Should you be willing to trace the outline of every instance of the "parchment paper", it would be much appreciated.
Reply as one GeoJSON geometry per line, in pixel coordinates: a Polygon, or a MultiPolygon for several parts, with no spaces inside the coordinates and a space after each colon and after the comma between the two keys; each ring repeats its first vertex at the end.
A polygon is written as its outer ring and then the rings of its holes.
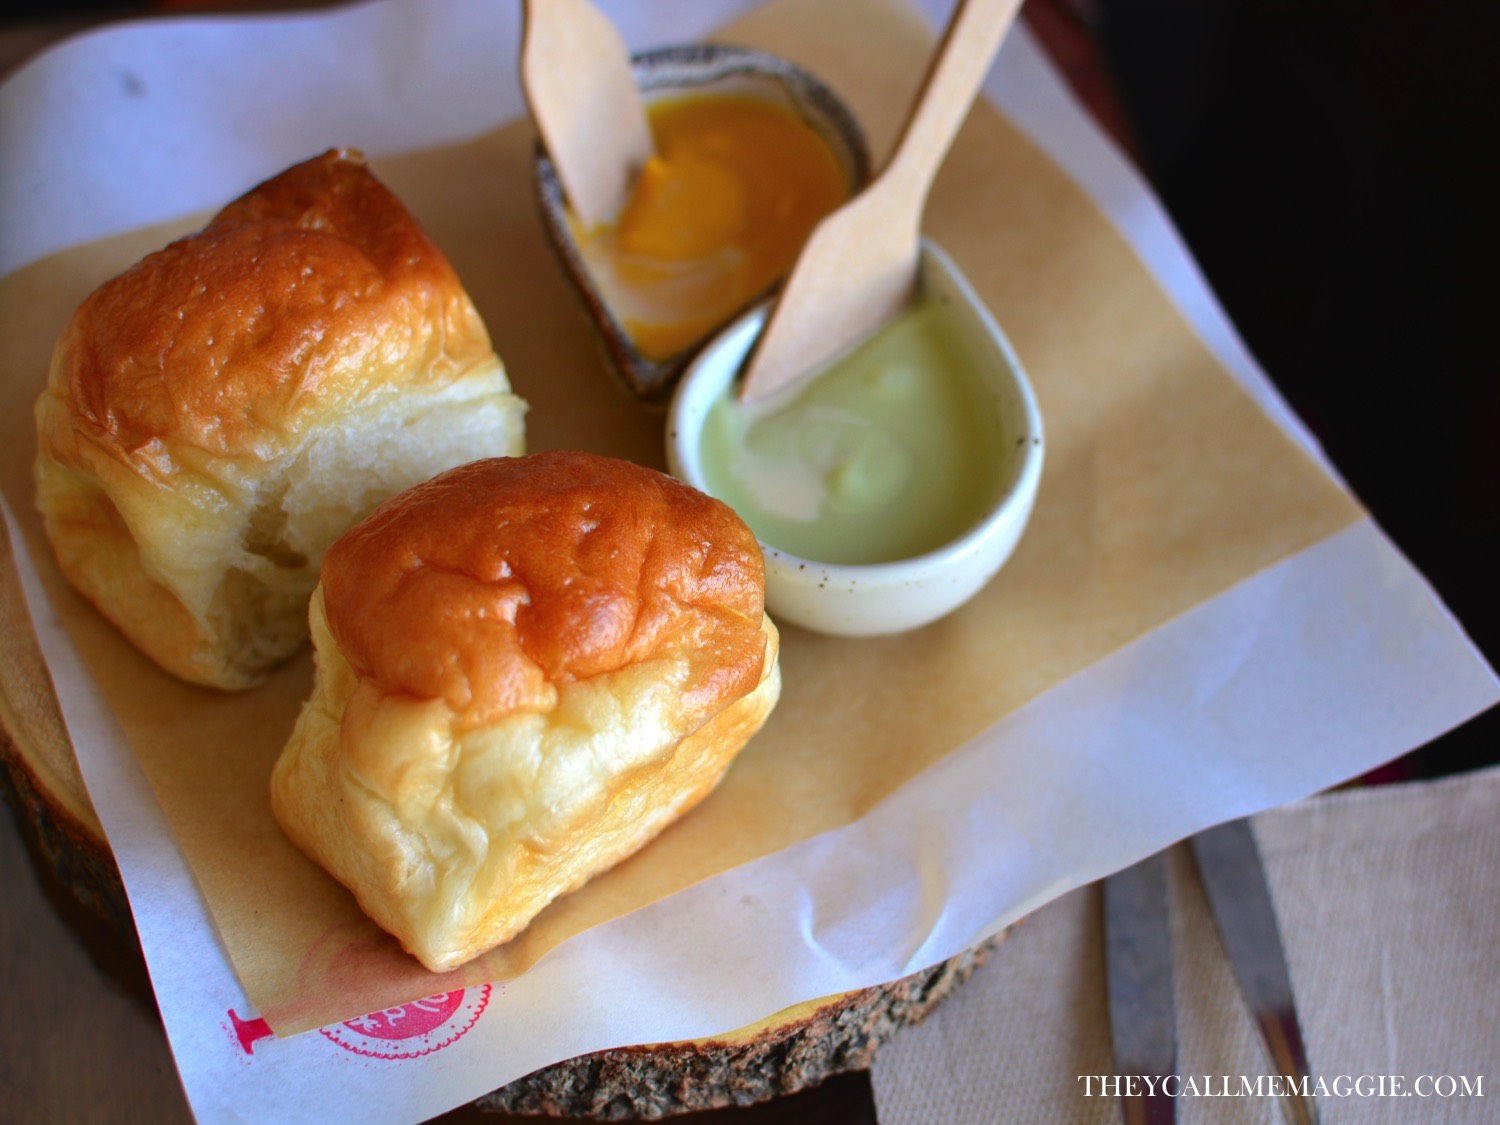
{"type": "MultiPolygon", "coordinates": [[[[193,221],[82,246],[34,263],[0,282],[6,358],[0,482],[47,595],[37,622],[93,794],[118,855],[150,857],[160,871],[125,871],[155,974],[213,971],[213,933],[189,966],[160,948],[152,894],[191,916],[146,810],[103,807],[134,784],[108,753],[116,720],[137,754],[250,999],[282,1032],[318,1026],[438,991],[512,975],[504,1005],[443,1061],[439,1098],[459,1099],[556,1058],[606,1045],[720,1031],[795,1001],[896,976],[944,958],[1054,896],[1216,820],[1296,798],[1374,766],[1494,701],[1494,676],[1350,498],[1227,374],[1090,198],[990,107],[977,108],[932,197],[927,230],[950,250],[1006,328],[1033,377],[1048,425],[1049,461],[1034,522],[1014,561],[978,601],[954,618],[902,639],[841,643],[786,630],[786,699],[717,795],[640,857],[551,909],[523,938],[462,976],[424,974],[362,918],[346,895],[282,841],[264,806],[264,779],[309,681],[305,659],[241,698],[185,688],[149,666],[58,581],[29,507],[30,406],[53,335],[87,289],[193,221]],[[110,706],[89,714],[89,678],[67,665],[71,640],[110,706]]],[[[529,129],[522,123],[455,145],[377,159],[376,166],[447,250],[483,312],[519,391],[531,400],[531,448],[576,444],[659,464],[661,421],[622,397],[601,369],[584,322],[548,256],[528,200],[529,129]]],[[[774,4],[725,35],[814,64],[855,106],[879,150],[894,128],[933,40],[924,22],[897,2],[774,4]]],[[[326,1080],[290,1040],[275,1047],[286,1069],[245,1079],[265,1105],[317,1094],[326,1080]]],[[[173,1035],[195,1105],[251,1096],[223,1090],[225,1060],[173,1035]]],[[[165,1013],[188,1003],[175,981],[159,984],[165,1013]]]]}

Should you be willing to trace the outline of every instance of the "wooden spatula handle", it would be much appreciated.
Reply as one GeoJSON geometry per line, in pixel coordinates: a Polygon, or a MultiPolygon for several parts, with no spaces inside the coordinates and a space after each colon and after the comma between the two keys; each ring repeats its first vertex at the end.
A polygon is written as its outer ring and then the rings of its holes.
{"type": "Polygon", "coordinates": [[[628,199],[636,174],[655,149],[624,41],[612,22],[588,0],[525,0],[521,76],[531,112],[573,210],[586,226],[595,226],[615,217],[628,199]]]}
{"type": "Polygon", "coordinates": [[[823,220],[808,238],[745,369],[738,392],[741,402],[766,401],[836,359],[900,311],[912,298],[918,262],[921,216],[931,184],[969,109],[999,45],[1019,9],[1022,0],[962,0],[948,26],[892,156],[882,173],[863,193],[823,220]]]}
{"type": "Polygon", "coordinates": [[[912,221],[918,224],[928,191],[979,90],[997,50],[1021,6],[1022,0],[960,0],[933,58],[917,99],[880,180],[891,182],[917,211],[912,221]]]}

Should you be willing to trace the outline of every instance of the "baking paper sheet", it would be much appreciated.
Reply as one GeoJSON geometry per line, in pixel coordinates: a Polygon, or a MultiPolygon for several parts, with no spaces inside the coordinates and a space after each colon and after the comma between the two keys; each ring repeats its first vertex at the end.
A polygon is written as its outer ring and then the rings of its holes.
{"type": "MultiPolygon", "coordinates": [[[[1495,701],[1494,677],[1373,525],[1236,395],[1212,395],[1209,423],[1253,430],[1273,476],[1250,489],[1276,510],[1270,522],[1154,495],[1135,497],[1209,520],[1215,536],[1241,535],[1232,566],[1196,589],[1116,590],[1102,643],[1092,616],[1066,623],[1096,647],[1047,669],[989,684],[979,675],[957,695],[959,716],[921,723],[930,683],[899,701],[910,736],[886,742],[887,762],[842,794],[826,822],[799,829],[781,851],[731,856],[749,862],[565,942],[503,986],[435,978],[446,999],[282,1041],[261,1037],[189,870],[120,736],[116,710],[103,706],[57,615],[82,634],[78,608],[29,573],[34,615],[91,792],[124,871],[178,1062],[199,1116],[345,1117],[356,1098],[363,1121],[378,1104],[393,1122],[428,1116],[548,1062],[599,1047],[723,1031],[798,1000],[892,978],[950,955],[1050,898],[1217,820],[1292,800],[1373,767],[1495,701]],[[919,736],[938,725],[949,740],[936,755],[919,736]],[[420,1038],[395,1033],[440,1018],[420,1038]],[[929,756],[894,760],[908,744],[929,756]]],[[[49,284],[6,287],[5,317],[15,326],[85,281],[43,255],[141,226],[216,205],[269,172],[332,143],[360,143],[446,247],[472,290],[487,291],[495,272],[514,267],[547,300],[532,261],[499,262],[484,241],[443,229],[443,214],[495,212],[511,246],[532,236],[505,227],[509,203],[477,197],[453,211],[424,196],[452,160],[454,188],[470,155],[494,159],[497,192],[519,190],[518,134],[487,132],[521,107],[513,83],[515,15],[488,4],[390,2],[296,20],[202,25],[206,41],[161,43],[154,27],[104,34],[23,70],[0,94],[7,152],[0,153],[0,260],[49,284]],[[101,179],[96,159],[141,164],[147,152],[175,171],[123,179],[106,215],[78,228],[46,202],[101,179]],[[244,114],[236,80],[259,84],[271,72],[298,113],[244,114]],[[187,47],[214,81],[206,98],[171,64],[187,47]],[[51,186],[45,192],[10,171],[46,162],[51,186]],[[102,145],[78,160],[74,129],[93,130],[102,145]],[[90,75],[71,111],[70,61],[90,75]],[[138,207],[118,205],[131,183],[142,188],[138,207]],[[257,34],[253,52],[225,27],[257,34]],[[51,115],[46,131],[10,128],[51,115]],[[178,121],[172,109],[196,98],[196,111],[178,121]]],[[[1249,363],[1140,186],[1070,104],[1021,29],[1011,37],[989,88],[1002,107],[1090,188],[1201,332],[1177,334],[1151,302],[1116,309],[1123,377],[1103,389],[1135,387],[1128,358],[1145,352],[1198,371],[1204,346],[1275,411],[1275,396],[1249,363]],[[1128,339],[1130,325],[1167,334],[1174,351],[1128,339]]],[[[1070,324],[1020,320],[1007,286],[1022,278],[1076,276],[1052,262],[965,258],[960,219],[987,205],[1018,139],[998,116],[976,115],[937,189],[930,226],[1001,314],[1040,380],[1067,346],[1070,324]]],[[[533,396],[533,448],[559,443],[565,432],[540,383],[521,385],[550,345],[504,334],[533,310],[480,304],[523,392],[533,396]]],[[[788,55],[840,56],[806,27],[839,28],[826,5],[785,5],[753,15],[747,32],[788,55]]],[[[1141,449],[1067,443],[1054,444],[1055,518],[1106,495],[1088,462],[1141,449]]],[[[693,4],[622,8],[633,46],[679,40],[740,6],[693,4]]],[[[582,405],[601,437],[646,461],[661,457],[649,419],[621,433],[607,423],[623,406],[604,393],[582,405]]],[[[793,777],[749,757],[743,783],[760,785],[761,809],[781,799],[783,779],[818,797],[817,768],[793,777]]],[[[895,129],[900,98],[861,100],[872,137],[895,129]]],[[[783,724],[834,723],[815,692],[777,715],[783,724]]],[[[904,8],[876,5],[892,44],[920,44],[904,8]]],[[[128,260],[163,240],[161,230],[125,235],[102,251],[128,260]]],[[[854,56],[845,91],[881,90],[882,72],[854,56]]],[[[370,974],[337,959],[330,978],[358,998],[370,974]]],[[[813,679],[830,643],[802,637],[802,682],[813,679]]],[[[271,689],[279,706],[293,706],[305,684],[293,668],[271,689]]],[[[1196,533],[1176,545],[1125,537],[1125,550],[1195,549],[1196,533]]],[[[1077,388],[1052,376],[1055,411],[1091,408],[1066,399],[1077,388]]],[[[6,475],[6,499],[27,522],[25,485],[6,475]]],[[[1136,264],[1121,244],[1102,267],[1126,277],[1136,264]]],[[[970,646],[1024,644],[1025,629],[1005,638],[959,637],[970,646]]],[[[1076,544],[1080,574],[1104,581],[1084,544],[1076,544]]],[[[590,350],[582,336],[564,346],[576,366],[590,350]]],[[[914,82],[912,68],[886,57],[888,70],[914,82]]],[[[1031,627],[1059,625],[1056,602],[1031,627]]],[[[11,421],[6,444],[25,440],[25,425],[11,421]]],[[[859,656],[874,665],[902,648],[859,656]]],[[[154,780],[170,807],[172,783],[154,780]]]]}

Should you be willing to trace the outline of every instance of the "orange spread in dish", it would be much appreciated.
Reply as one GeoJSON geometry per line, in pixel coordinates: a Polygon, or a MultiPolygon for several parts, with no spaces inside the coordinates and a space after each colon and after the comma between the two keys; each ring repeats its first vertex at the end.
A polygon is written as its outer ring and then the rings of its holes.
{"type": "Polygon", "coordinates": [[[659,362],[700,342],[789,271],[808,234],[825,215],[847,199],[850,187],[836,157],[815,130],[788,108],[753,96],[703,95],[656,100],[647,109],[657,151],[638,177],[632,196],[615,222],[574,234],[606,301],[643,356],[659,362]]]}

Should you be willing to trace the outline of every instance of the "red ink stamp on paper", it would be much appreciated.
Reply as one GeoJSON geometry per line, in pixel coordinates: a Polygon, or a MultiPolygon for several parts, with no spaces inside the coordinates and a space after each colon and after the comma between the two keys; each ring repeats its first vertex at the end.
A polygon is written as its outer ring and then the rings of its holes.
{"type": "Polygon", "coordinates": [[[472,1028],[488,1004],[492,986],[486,985],[437,994],[395,1007],[382,1010],[321,1030],[321,1034],[343,1048],[363,1057],[387,1059],[412,1059],[429,1055],[454,1043],[472,1028]]]}
{"type": "Polygon", "coordinates": [[[274,1034],[268,1023],[263,1018],[241,1018],[233,1008],[226,1011],[231,1023],[232,1029],[242,1051],[247,1055],[254,1054],[254,1045],[259,1040],[272,1037],[274,1034]]]}

